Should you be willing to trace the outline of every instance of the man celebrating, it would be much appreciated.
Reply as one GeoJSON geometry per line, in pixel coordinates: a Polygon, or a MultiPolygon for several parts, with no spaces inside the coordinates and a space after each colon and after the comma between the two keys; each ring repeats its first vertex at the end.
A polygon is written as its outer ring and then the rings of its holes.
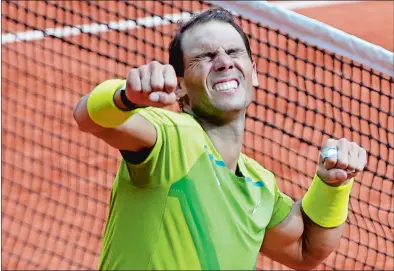
{"type": "Polygon", "coordinates": [[[295,269],[312,269],[338,247],[348,211],[348,203],[353,179],[366,165],[366,153],[364,149],[344,139],[330,139],[324,143],[317,170],[311,186],[301,200],[296,202],[279,190],[274,174],[241,152],[246,110],[254,97],[254,87],[258,86],[256,66],[253,61],[248,38],[226,10],[212,9],[197,15],[181,26],[170,45],[170,65],[163,65],[155,61],[136,69],[130,69],[126,80],[110,79],[100,84],[88,95],[83,97],[74,108],[74,117],[80,129],[101,139],[120,151],[123,158],[112,189],[109,215],[104,236],[99,270],[195,269],[254,269],[259,250],[272,259],[295,269]],[[176,103],[177,99],[182,109],[180,113],[167,110],[162,107],[176,103]]]}

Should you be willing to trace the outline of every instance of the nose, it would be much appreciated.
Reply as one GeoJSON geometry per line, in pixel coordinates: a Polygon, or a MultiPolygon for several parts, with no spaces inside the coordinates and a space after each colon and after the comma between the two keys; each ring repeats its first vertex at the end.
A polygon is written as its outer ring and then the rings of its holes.
{"type": "Polygon", "coordinates": [[[218,54],[214,62],[214,67],[215,71],[226,71],[234,68],[234,66],[233,59],[225,53],[218,54]]]}

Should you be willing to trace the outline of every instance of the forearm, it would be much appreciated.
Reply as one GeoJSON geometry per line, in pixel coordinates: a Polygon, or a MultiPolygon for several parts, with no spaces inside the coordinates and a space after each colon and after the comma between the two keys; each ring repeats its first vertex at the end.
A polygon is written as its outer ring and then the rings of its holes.
{"type": "Polygon", "coordinates": [[[307,265],[312,267],[316,266],[325,260],[332,252],[338,248],[343,233],[344,223],[339,226],[331,228],[322,227],[312,221],[305,213],[302,209],[301,204],[297,204],[301,211],[302,218],[304,226],[304,230],[301,238],[301,242],[302,256],[303,260],[307,265]]]}
{"type": "Polygon", "coordinates": [[[292,209],[284,221],[272,228],[267,230],[265,239],[262,248],[262,252],[271,258],[296,270],[309,270],[314,268],[321,263],[338,247],[343,231],[345,221],[346,221],[351,182],[347,183],[346,186],[336,187],[327,186],[318,179],[314,177],[314,181],[302,199],[293,203],[292,209]]]}
{"type": "Polygon", "coordinates": [[[339,243],[343,229],[343,225],[333,228],[323,228],[312,221],[303,211],[301,205],[301,200],[293,203],[292,209],[284,221],[273,228],[267,230],[261,251],[268,257],[289,267],[296,270],[311,270],[321,263],[335,250],[339,243]]]}
{"type": "Polygon", "coordinates": [[[311,270],[320,264],[337,248],[341,238],[343,230],[343,225],[332,228],[325,228],[318,225],[309,218],[302,209],[301,200],[294,203],[291,211],[285,220],[278,225],[271,229],[267,230],[264,242],[261,250],[264,254],[272,259],[281,263],[295,270],[311,270]]]}
{"type": "Polygon", "coordinates": [[[302,250],[303,258],[312,263],[319,263],[326,259],[339,245],[343,233],[344,225],[348,215],[348,205],[353,179],[349,180],[338,186],[332,186],[327,184],[315,174],[314,180],[299,205],[301,212],[304,229],[302,237],[302,250]]]}

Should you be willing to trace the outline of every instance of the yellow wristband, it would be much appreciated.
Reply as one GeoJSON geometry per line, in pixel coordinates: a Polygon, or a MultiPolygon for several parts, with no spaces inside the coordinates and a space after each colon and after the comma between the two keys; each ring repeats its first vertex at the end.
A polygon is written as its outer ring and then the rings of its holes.
{"type": "Polygon", "coordinates": [[[322,227],[331,228],[336,227],[342,224],[346,221],[348,214],[348,206],[351,189],[354,181],[354,177],[345,184],[337,187],[328,185],[315,174],[313,181],[307,192],[304,196],[302,202],[302,207],[305,214],[314,222],[322,227]]]}
{"type": "Polygon", "coordinates": [[[128,118],[134,114],[138,110],[126,111],[121,109],[116,106],[113,99],[116,92],[120,87],[126,83],[126,80],[118,79],[109,79],[96,86],[89,96],[87,102],[87,107],[88,113],[91,119],[97,124],[105,128],[113,128],[118,126],[124,123],[128,118]]]}

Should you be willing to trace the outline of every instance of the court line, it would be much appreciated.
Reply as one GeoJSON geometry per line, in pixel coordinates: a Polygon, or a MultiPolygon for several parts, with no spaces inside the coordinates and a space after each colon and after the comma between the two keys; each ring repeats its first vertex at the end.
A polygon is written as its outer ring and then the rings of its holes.
{"type": "MultiPolygon", "coordinates": [[[[104,24],[96,23],[62,27],[50,28],[39,30],[35,30],[12,33],[8,33],[2,34],[2,44],[26,41],[40,40],[48,36],[61,37],[74,36],[86,33],[104,33],[113,30],[117,30],[121,31],[133,29],[141,27],[149,27],[166,25],[181,20],[189,19],[190,14],[186,12],[181,13],[171,14],[167,14],[161,17],[157,16],[152,16],[140,18],[136,20],[127,20],[113,21],[104,24]]],[[[362,1],[287,1],[281,2],[271,2],[272,5],[289,9],[298,9],[339,4],[346,3],[364,2],[362,1]]]]}
{"type": "Polygon", "coordinates": [[[182,13],[172,14],[168,14],[161,17],[157,16],[144,17],[134,20],[128,20],[112,21],[108,23],[101,23],[103,24],[96,23],[79,25],[62,27],[50,28],[39,30],[35,30],[22,32],[2,34],[2,44],[24,41],[40,40],[47,36],[62,37],[80,35],[86,33],[102,33],[114,30],[123,31],[143,27],[149,27],[166,25],[180,20],[184,20],[190,17],[190,13],[184,12],[182,13]]]}

